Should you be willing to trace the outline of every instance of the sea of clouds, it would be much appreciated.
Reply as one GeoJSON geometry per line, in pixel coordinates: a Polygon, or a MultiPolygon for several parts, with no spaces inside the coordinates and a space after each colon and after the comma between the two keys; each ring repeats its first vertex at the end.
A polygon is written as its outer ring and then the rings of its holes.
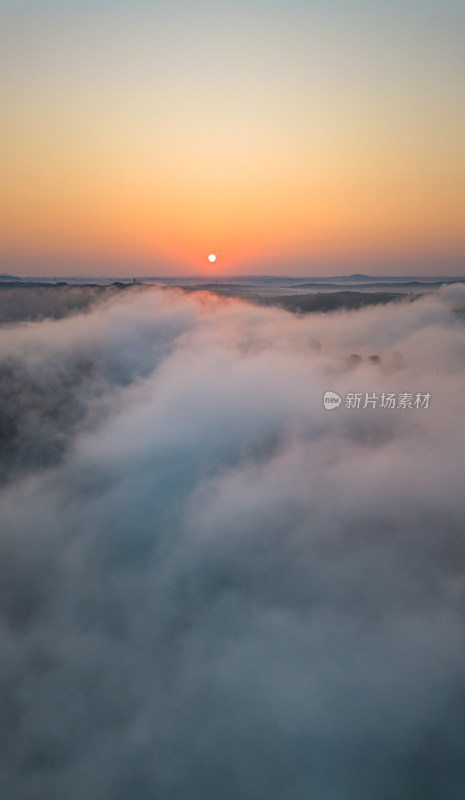
{"type": "Polygon", "coordinates": [[[436,800],[463,800],[465,783],[465,340],[465,287],[456,284],[424,298],[348,312],[301,315],[201,292],[139,287],[93,298],[86,310],[56,319],[5,324],[0,329],[0,796],[9,800],[436,800]],[[323,409],[324,391],[431,393],[429,409],[323,409]]]}

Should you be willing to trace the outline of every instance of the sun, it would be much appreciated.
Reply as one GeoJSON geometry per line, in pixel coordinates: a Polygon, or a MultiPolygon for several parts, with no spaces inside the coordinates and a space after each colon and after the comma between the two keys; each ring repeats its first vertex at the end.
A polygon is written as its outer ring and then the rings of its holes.
{"type": "Polygon", "coordinates": [[[213,263],[214,262],[216,261],[216,256],[215,254],[211,254],[208,256],[208,260],[213,263]]]}

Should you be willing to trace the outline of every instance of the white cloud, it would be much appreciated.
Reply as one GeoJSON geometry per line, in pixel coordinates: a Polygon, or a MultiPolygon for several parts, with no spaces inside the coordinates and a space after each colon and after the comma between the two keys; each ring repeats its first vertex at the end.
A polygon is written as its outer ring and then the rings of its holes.
{"type": "Polygon", "coordinates": [[[463,411],[464,321],[456,312],[455,288],[421,300],[352,312],[297,317],[282,310],[173,290],[134,290],[94,305],[88,313],[0,330],[6,419],[0,552],[5,577],[0,590],[2,660],[0,671],[3,794],[12,800],[58,796],[73,800],[145,798],[256,800],[446,798],[461,800],[464,779],[463,640],[464,575],[463,411]],[[326,391],[431,392],[431,407],[423,410],[323,410],[322,395],[326,391]],[[347,360],[355,352],[363,358],[355,367],[347,360]]]}

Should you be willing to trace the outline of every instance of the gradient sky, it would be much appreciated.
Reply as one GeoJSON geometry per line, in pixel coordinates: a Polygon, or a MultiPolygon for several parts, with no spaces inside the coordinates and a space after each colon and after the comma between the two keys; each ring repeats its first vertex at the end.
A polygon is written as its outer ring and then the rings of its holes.
{"type": "Polygon", "coordinates": [[[323,275],[357,271],[421,274],[465,274],[465,2],[461,0],[350,0],[224,1],[72,0],[0,0],[0,99],[3,117],[0,132],[0,269],[18,274],[148,274],[257,272],[323,275]],[[209,252],[218,253],[214,268],[206,261],[209,252]]]}

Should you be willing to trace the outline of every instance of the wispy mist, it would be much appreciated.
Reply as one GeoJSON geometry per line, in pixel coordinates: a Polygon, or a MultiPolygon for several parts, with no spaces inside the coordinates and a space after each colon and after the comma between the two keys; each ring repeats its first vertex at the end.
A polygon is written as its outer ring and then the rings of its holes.
{"type": "Polygon", "coordinates": [[[356,311],[300,316],[202,292],[138,288],[93,300],[87,311],[49,320],[12,324],[0,329],[1,428],[0,643],[0,794],[9,800],[129,800],[363,800],[462,800],[465,781],[465,550],[464,435],[465,293],[462,286],[451,286],[423,299],[356,311]],[[430,392],[428,409],[323,409],[323,392],[430,392]]]}

